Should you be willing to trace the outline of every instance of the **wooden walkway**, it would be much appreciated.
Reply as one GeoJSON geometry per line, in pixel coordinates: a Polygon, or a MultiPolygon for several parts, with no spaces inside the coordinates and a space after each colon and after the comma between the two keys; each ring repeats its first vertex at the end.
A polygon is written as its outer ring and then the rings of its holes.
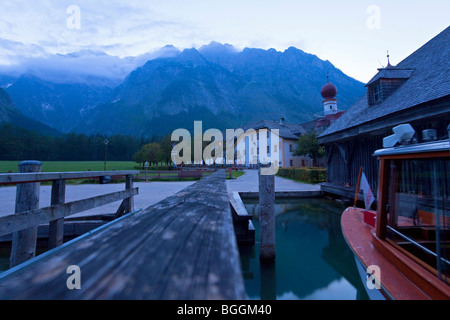
{"type": "Polygon", "coordinates": [[[160,202],[138,213],[127,215],[91,233],[37,257],[0,275],[0,299],[162,299],[166,300],[179,299],[245,299],[245,294],[239,257],[225,181],[225,172],[222,170],[203,179],[175,195],[160,202]],[[81,289],[69,290],[66,284],[71,274],[67,272],[68,266],[79,266],[81,289]]]}

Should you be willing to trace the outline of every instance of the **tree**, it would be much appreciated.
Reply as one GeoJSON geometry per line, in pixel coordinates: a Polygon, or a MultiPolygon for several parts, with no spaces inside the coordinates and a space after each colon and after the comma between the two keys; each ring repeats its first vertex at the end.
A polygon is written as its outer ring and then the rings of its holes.
{"type": "Polygon", "coordinates": [[[142,149],[140,150],[134,154],[133,159],[136,163],[139,163],[140,167],[144,166],[142,164],[146,161],[146,157],[143,149],[142,149]]]}
{"type": "Polygon", "coordinates": [[[168,166],[171,161],[171,153],[173,148],[171,139],[171,135],[167,135],[163,137],[160,143],[162,156],[162,161],[164,161],[168,166]]]}
{"type": "Polygon", "coordinates": [[[160,144],[156,142],[152,142],[143,146],[134,156],[134,161],[141,164],[142,163],[146,161],[149,161],[152,165],[152,163],[156,163],[156,164],[161,161],[162,161],[163,157],[162,149],[160,144]]]}
{"type": "Polygon", "coordinates": [[[317,159],[324,157],[325,153],[324,148],[318,144],[317,136],[315,132],[311,132],[300,136],[297,142],[297,147],[294,152],[294,156],[306,156],[310,157],[313,161],[313,166],[317,166],[317,159]]]}

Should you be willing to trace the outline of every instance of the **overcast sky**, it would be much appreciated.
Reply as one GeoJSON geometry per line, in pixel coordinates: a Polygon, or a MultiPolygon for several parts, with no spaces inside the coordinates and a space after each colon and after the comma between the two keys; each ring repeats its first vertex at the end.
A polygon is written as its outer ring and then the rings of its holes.
{"type": "Polygon", "coordinates": [[[212,41],[231,44],[240,49],[245,47],[272,48],[282,51],[293,46],[328,60],[347,74],[365,83],[376,73],[376,69],[386,64],[386,51],[389,50],[392,64],[396,64],[413,52],[449,25],[450,0],[430,0],[426,1],[410,0],[317,0],[121,0],[0,0],[0,65],[6,66],[24,63],[27,59],[58,53],[68,53],[83,50],[99,50],[122,57],[139,55],[171,44],[180,49],[201,46],[212,41]]]}

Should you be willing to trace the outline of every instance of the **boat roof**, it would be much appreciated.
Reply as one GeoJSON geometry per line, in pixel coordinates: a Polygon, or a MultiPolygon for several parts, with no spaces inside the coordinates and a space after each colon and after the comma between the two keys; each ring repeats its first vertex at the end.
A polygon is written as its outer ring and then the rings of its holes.
{"type": "Polygon", "coordinates": [[[399,147],[387,148],[378,150],[372,155],[376,157],[395,155],[407,154],[422,153],[448,151],[450,156],[450,139],[445,139],[447,140],[442,140],[423,143],[414,144],[398,146],[399,147]]]}

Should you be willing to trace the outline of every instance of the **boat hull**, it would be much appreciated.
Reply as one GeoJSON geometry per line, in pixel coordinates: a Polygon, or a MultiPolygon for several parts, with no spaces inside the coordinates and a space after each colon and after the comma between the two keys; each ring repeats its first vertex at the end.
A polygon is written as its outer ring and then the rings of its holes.
{"type": "Polygon", "coordinates": [[[387,293],[382,293],[381,288],[379,289],[375,287],[371,288],[367,285],[368,280],[369,276],[367,272],[367,267],[360,261],[356,255],[354,257],[357,268],[362,282],[365,290],[370,300],[387,300],[385,294],[387,293]]]}
{"type": "MultiPolygon", "coordinates": [[[[375,299],[415,300],[428,300],[433,298],[419,288],[388,259],[386,255],[378,249],[384,245],[382,240],[378,239],[374,233],[374,228],[364,222],[364,209],[354,208],[347,208],[343,213],[341,219],[341,226],[344,237],[354,254],[360,275],[369,297],[375,299]],[[380,290],[370,289],[367,281],[368,277],[367,270],[369,268],[379,270],[374,275],[379,286],[380,290]]],[[[413,262],[404,258],[410,266],[413,262]]],[[[424,278],[429,277],[425,273],[424,278]]],[[[399,252],[397,256],[401,256],[399,252]]]]}

